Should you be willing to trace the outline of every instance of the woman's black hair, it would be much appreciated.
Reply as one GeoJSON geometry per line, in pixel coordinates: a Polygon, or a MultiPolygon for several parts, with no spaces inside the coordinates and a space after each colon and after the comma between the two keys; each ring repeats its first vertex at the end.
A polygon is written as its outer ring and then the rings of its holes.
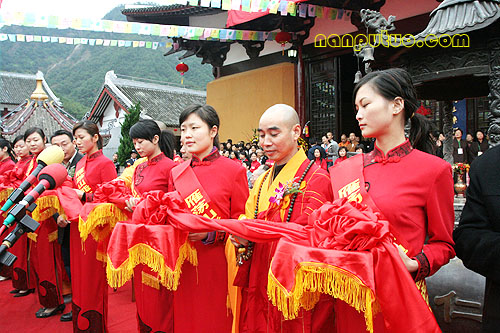
{"type": "Polygon", "coordinates": [[[345,146],[341,146],[339,147],[337,152],[339,153],[341,150],[345,150],[347,154],[347,148],[345,146]]]}
{"type": "Polygon", "coordinates": [[[216,111],[212,106],[208,105],[203,105],[195,104],[187,107],[182,111],[179,117],[179,125],[181,126],[191,114],[195,114],[199,117],[208,125],[209,129],[212,129],[215,125],[217,128],[217,133],[214,139],[213,145],[219,148],[219,139],[218,132],[220,128],[220,122],[219,117],[216,111]]]}
{"type": "Polygon", "coordinates": [[[25,142],[27,138],[34,133],[38,133],[41,137],[43,140],[45,144],[46,142],[46,137],[44,131],[40,128],[36,127],[32,127],[32,128],[27,129],[24,134],[24,140],[25,142]]]}
{"type": "Polygon", "coordinates": [[[103,141],[98,129],[97,125],[93,122],[89,120],[83,120],[74,125],[72,132],[74,137],[76,131],[81,128],[82,129],[83,129],[93,137],[94,135],[98,135],[98,139],[97,144],[98,149],[102,149],[103,147],[103,141]]]}
{"type": "Polygon", "coordinates": [[[355,150],[360,149],[362,149],[363,154],[365,151],[365,147],[364,145],[360,143],[361,144],[358,144],[355,148],[355,150]]]}
{"type": "Polygon", "coordinates": [[[237,151],[231,151],[230,154],[230,156],[232,152],[233,153],[235,154],[235,158],[239,160],[240,153],[237,151]]]}
{"type": "Polygon", "coordinates": [[[15,144],[19,141],[23,140],[24,142],[24,135],[22,134],[17,136],[16,136],[13,141],[12,144],[14,147],[15,145],[15,144]]]}
{"type": "Polygon", "coordinates": [[[433,144],[429,134],[430,130],[430,121],[422,115],[415,112],[419,106],[417,99],[416,92],[410,75],[406,70],[399,68],[392,68],[384,70],[371,72],[362,78],[356,85],[353,92],[353,101],[359,89],[364,85],[369,83],[373,89],[389,101],[393,100],[397,97],[401,97],[404,101],[404,118],[406,122],[410,118],[410,128],[409,139],[413,147],[432,154],[433,144]]]}
{"type": "Polygon", "coordinates": [[[174,135],[171,131],[165,130],[161,131],[158,125],[154,120],[149,119],[145,119],[139,121],[130,128],[129,133],[131,139],[145,139],[151,142],[156,134],[159,138],[158,144],[160,149],[165,155],[171,159],[173,158],[175,146],[174,141],[174,135]]]}
{"type": "Polygon", "coordinates": [[[325,151],[318,148],[315,148],[313,152],[313,155],[317,149],[320,153],[320,159],[322,160],[326,158],[326,153],[325,151]]]}
{"type": "Polygon", "coordinates": [[[16,161],[15,155],[12,149],[12,147],[9,141],[3,138],[0,138],[0,149],[2,149],[3,150],[6,146],[7,148],[7,152],[12,161],[16,161]]]}

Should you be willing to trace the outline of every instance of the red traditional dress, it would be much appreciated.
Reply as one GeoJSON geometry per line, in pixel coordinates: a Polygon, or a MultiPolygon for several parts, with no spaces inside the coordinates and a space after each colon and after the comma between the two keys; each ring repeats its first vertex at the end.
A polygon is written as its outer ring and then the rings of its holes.
{"type": "MultiPolygon", "coordinates": [[[[424,278],[434,273],[455,255],[452,234],[454,217],[453,198],[453,179],[450,165],[441,159],[413,148],[408,140],[385,154],[376,146],[372,152],[351,158],[330,170],[335,198],[344,197],[354,198],[359,195],[361,185],[366,189],[368,196],[372,199],[374,208],[380,211],[389,222],[397,242],[406,249],[409,257],[417,260],[419,264],[418,271],[413,276],[423,295],[427,295],[424,278]],[[356,179],[350,182],[340,168],[353,171],[356,179]],[[347,184],[343,186],[336,185],[336,180],[347,184]]],[[[365,328],[364,317],[343,302],[337,300],[335,307],[337,332],[362,332],[365,328]]],[[[375,319],[375,332],[385,331],[383,316],[379,315],[375,319]]],[[[411,307],[411,304],[394,304],[395,307],[411,307]]]]}
{"type": "Polygon", "coordinates": [[[319,158],[315,158],[315,164],[319,167],[325,170],[326,172],[327,168],[327,161],[324,159],[319,158]]]}
{"type": "MultiPolygon", "coordinates": [[[[30,240],[29,253],[30,263],[35,275],[39,300],[42,307],[47,308],[53,308],[64,303],[62,295],[63,281],[69,280],[65,271],[62,259],[60,245],[57,241],[58,236],[57,225],[52,215],[45,209],[53,204],[48,198],[42,196],[37,199],[36,204],[38,206],[31,216],[41,224],[36,231],[26,235],[30,240]]],[[[36,160],[38,156],[34,155],[29,163],[26,174],[27,177],[37,165],[36,160]]]]}
{"type": "MultiPolygon", "coordinates": [[[[145,265],[140,264],[134,270],[134,282],[137,310],[138,326],[140,332],[173,332],[173,313],[172,309],[173,301],[173,297],[172,292],[168,290],[159,283],[151,283],[152,279],[158,282],[152,271],[145,265]]],[[[154,190],[168,191],[168,181],[170,177],[171,169],[177,165],[177,164],[162,153],[148,161],[147,160],[140,164],[135,168],[133,179],[132,192],[138,196],[146,192],[154,190]]]]}
{"type": "MultiPolygon", "coordinates": [[[[179,333],[190,332],[231,332],[232,317],[227,306],[228,294],[227,262],[225,255],[225,246],[226,234],[219,232],[211,232],[206,240],[192,243],[197,252],[198,262],[197,268],[187,262],[183,266],[178,288],[174,293],[174,331],[179,333]]],[[[173,169],[169,184],[169,189],[178,191],[192,212],[214,218],[232,218],[237,219],[244,211],[244,207],[248,194],[248,188],[245,168],[227,158],[220,156],[219,152],[215,147],[211,154],[206,157],[201,161],[195,157],[173,169]],[[179,174],[178,168],[185,168],[185,172],[179,174]],[[197,182],[201,188],[194,188],[197,182]],[[186,188],[190,194],[185,196],[186,188]]]]}
{"type": "Polygon", "coordinates": [[[259,168],[261,164],[260,162],[256,160],[257,161],[252,161],[251,164],[250,168],[250,172],[252,172],[252,173],[259,168]]]}
{"type": "MultiPolygon", "coordinates": [[[[108,298],[107,291],[105,264],[96,258],[98,244],[91,236],[82,244],[78,227],[71,227],[70,232],[71,274],[72,278],[73,326],[75,332],[106,332],[107,302],[108,298]]],[[[75,170],[74,181],[75,187],[85,192],[85,201],[92,201],[93,193],[100,184],[114,179],[117,175],[115,167],[112,161],[103,155],[102,151],[100,150],[90,155],[85,155],[78,163],[75,170]]]]}
{"type": "Polygon", "coordinates": [[[3,175],[11,170],[15,167],[16,163],[9,157],[7,157],[7,158],[1,161],[0,162],[0,175],[3,175]]]}
{"type": "MultiPolygon", "coordinates": [[[[27,237],[21,237],[9,251],[17,257],[17,259],[12,266],[12,285],[14,289],[23,290],[34,289],[36,285],[35,282],[35,277],[29,262],[29,246],[31,242],[27,237]]],[[[32,160],[32,156],[28,155],[18,161],[10,173],[6,173],[3,179],[2,187],[6,189],[9,188],[14,189],[18,187],[31,171],[28,169],[32,160]]],[[[2,199],[2,206],[4,202],[2,199]]]]}
{"type": "MultiPolygon", "coordinates": [[[[269,302],[267,293],[268,273],[277,242],[255,243],[252,257],[240,267],[235,282],[242,287],[242,298],[240,316],[240,332],[322,332],[326,326],[333,327],[333,302],[326,297],[322,298],[313,310],[309,311],[300,310],[298,318],[293,320],[285,320],[279,310],[269,302]]],[[[254,214],[258,212],[258,218],[276,222],[286,222],[288,217],[290,204],[290,195],[285,196],[277,209],[271,206],[270,199],[277,194],[276,190],[286,183],[299,182],[301,178],[300,187],[301,192],[297,196],[288,222],[306,225],[308,216],[325,202],[332,200],[332,195],[329,177],[325,171],[315,165],[313,161],[308,160],[303,150],[299,150],[288,163],[283,166],[276,176],[276,165],[257,179],[246,204],[245,214],[247,218],[254,218],[254,214]]]]}

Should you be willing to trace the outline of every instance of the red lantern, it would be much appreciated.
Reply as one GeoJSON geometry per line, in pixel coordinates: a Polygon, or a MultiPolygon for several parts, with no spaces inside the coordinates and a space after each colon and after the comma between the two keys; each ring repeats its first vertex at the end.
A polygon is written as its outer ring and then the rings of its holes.
{"type": "Polygon", "coordinates": [[[284,55],[284,48],[287,42],[288,44],[293,36],[288,32],[284,31],[281,31],[276,35],[275,40],[277,43],[281,44],[282,48],[282,55],[284,55]]]}
{"type": "Polygon", "coordinates": [[[188,71],[189,69],[189,67],[185,64],[181,62],[181,63],[176,66],[176,70],[180,73],[181,77],[181,84],[183,84],[183,77],[184,73],[188,71]]]}

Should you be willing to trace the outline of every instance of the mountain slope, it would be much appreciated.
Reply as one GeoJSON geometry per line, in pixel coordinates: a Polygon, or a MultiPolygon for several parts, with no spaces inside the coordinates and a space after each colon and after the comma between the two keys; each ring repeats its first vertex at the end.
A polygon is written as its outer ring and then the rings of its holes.
{"type": "MultiPolygon", "coordinates": [[[[105,72],[113,70],[118,74],[161,81],[167,84],[180,85],[181,78],[175,67],[179,62],[176,55],[165,57],[166,48],[156,49],[94,46],[86,45],[71,45],[54,43],[24,42],[13,42],[6,41],[1,43],[1,57],[0,70],[5,71],[34,74],[38,69],[43,72],[47,81],[54,92],[62,101],[66,110],[78,117],[83,116],[90,108],[104,81],[105,72]]],[[[96,38],[126,40],[136,40],[164,42],[169,40],[163,38],[140,35],[91,32],[68,29],[63,30],[14,26],[4,26],[0,32],[5,33],[66,37],[96,38]]],[[[183,61],[191,68],[184,76],[184,87],[202,90],[206,90],[206,84],[213,79],[211,65],[201,65],[201,58],[191,57],[183,61]]],[[[104,18],[119,20],[122,7],[119,6],[108,13],[104,18]]]]}

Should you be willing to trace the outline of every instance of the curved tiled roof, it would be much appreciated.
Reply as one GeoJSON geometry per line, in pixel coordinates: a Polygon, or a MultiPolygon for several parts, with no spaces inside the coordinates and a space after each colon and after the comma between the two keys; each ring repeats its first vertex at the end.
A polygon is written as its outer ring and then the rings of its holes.
{"type": "Polygon", "coordinates": [[[425,30],[414,37],[417,38],[422,38],[431,34],[438,36],[444,34],[452,35],[460,33],[464,33],[475,30],[484,28],[495,22],[500,16],[500,0],[490,0],[486,1],[470,0],[445,0],[435,9],[431,13],[429,23],[425,30]]]}
{"type": "Polygon", "coordinates": [[[206,104],[206,92],[163,84],[157,81],[122,76],[118,77],[111,71],[106,74],[105,83],[101,91],[92,108],[94,110],[89,119],[97,122],[109,103],[112,102],[111,96],[119,102],[124,107],[129,108],[134,104],[140,102],[142,113],[156,120],[160,120],[170,127],[178,127],[178,123],[179,115],[185,107],[191,104],[206,104]]]}
{"type": "MultiPolygon", "coordinates": [[[[0,103],[7,104],[18,105],[29,99],[36,86],[36,74],[28,74],[8,72],[0,71],[0,103]]],[[[48,92],[49,99],[58,102],[60,101],[52,92],[45,81],[43,79],[43,84],[44,90],[48,92]]]]}

